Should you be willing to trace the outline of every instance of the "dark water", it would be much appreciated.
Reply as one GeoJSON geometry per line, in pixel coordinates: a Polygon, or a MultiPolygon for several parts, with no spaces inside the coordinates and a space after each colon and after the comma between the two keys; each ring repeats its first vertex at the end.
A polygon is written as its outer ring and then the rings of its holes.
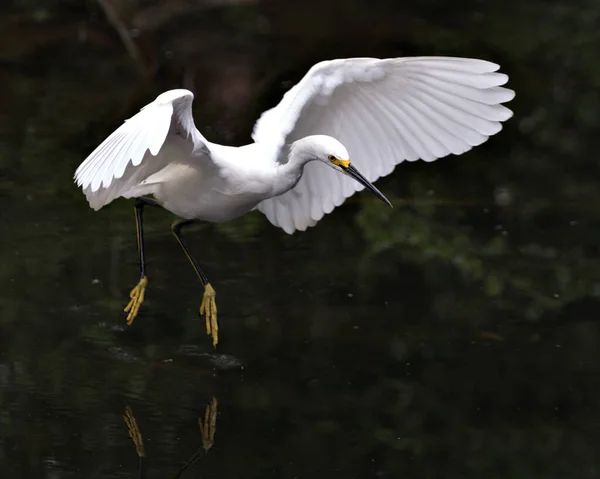
{"type": "Polygon", "coordinates": [[[597,54],[599,6],[594,2],[424,2],[309,1],[295,6],[288,2],[103,2],[43,1],[3,3],[0,21],[0,477],[4,478],[230,477],[337,478],[413,477],[418,478],[600,478],[599,240],[600,63],[597,54]],[[70,180],[77,165],[113,128],[159,92],[179,85],[194,89],[196,124],[211,140],[243,145],[258,113],[273,104],[318,59],[347,56],[398,56],[414,54],[476,56],[500,62],[517,92],[514,115],[501,134],[470,153],[429,163],[402,164],[377,186],[397,205],[392,211],[364,194],[354,197],[306,233],[288,236],[257,213],[224,225],[200,225],[187,236],[218,294],[222,343],[213,351],[197,311],[203,290],[170,233],[168,213],[150,210],[146,222],[150,285],[139,318],[127,329],[122,309],[138,275],[132,204],[124,199],[95,214],[70,180]],[[129,52],[117,32],[123,25],[129,52]]]}

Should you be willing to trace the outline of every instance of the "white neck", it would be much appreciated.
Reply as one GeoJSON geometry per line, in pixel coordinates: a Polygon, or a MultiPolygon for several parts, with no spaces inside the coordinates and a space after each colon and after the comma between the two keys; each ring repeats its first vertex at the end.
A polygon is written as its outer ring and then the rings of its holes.
{"type": "Polygon", "coordinates": [[[277,194],[281,194],[286,191],[294,187],[300,179],[304,171],[304,167],[307,163],[318,159],[318,154],[315,143],[316,136],[308,136],[292,143],[289,149],[287,162],[278,166],[278,171],[279,183],[277,187],[277,194]]]}

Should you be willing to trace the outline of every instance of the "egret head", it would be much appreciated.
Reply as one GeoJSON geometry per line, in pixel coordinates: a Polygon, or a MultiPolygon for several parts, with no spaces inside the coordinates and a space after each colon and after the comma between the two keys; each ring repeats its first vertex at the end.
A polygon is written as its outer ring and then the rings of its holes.
{"type": "Polygon", "coordinates": [[[316,159],[325,163],[339,172],[354,179],[361,184],[368,190],[391,207],[392,205],[386,197],[370,182],[352,165],[347,151],[343,144],[334,138],[327,136],[319,136],[314,139],[319,139],[315,144],[315,152],[316,159]]]}

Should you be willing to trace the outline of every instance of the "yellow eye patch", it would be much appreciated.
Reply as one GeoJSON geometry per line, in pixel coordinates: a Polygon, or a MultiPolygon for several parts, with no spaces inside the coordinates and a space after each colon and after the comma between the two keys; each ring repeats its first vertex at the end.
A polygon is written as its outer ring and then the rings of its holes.
{"type": "Polygon", "coordinates": [[[332,163],[337,166],[340,166],[344,168],[348,168],[350,164],[350,160],[343,160],[335,158],[331,159],[330,158],[331,163],[332,163]]]}

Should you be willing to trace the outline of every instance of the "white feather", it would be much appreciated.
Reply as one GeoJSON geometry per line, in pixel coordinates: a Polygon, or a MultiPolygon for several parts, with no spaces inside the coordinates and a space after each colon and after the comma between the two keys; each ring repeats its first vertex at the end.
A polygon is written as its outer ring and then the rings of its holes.
{"type": "Polygon", "coordinates": [[[333,168],[327,157],[328,152],[350,157],[353,165],[371,182],[391,173],[399,162],[420,160],[431,161],[450,154],[461,154],[482,143],[502,129],[501,123],[513,115],[503,104],[514,97],[514,91],[503,87],[509,77],[497,72],[498,65],[482,60],[441,57],[414,57],[381,60],[366,58],[326,61],[313,66],[301,81],[287,92],[277,106],[263,113],[253,131],[254,144],[236,148],[209,143],[195,127],[191,110],[193,93],[182,89],[166,91],[120,126],[87,157],[75,172],[75,180],[82,188],[91,207],[97,210],[117,198],[153,195],[164,208],[183,218],[225,222],[257,207],[275,225],[290,233],[310,227],[364,186],[333,168]]]}
{"type": "MultiPolygon", "coordinates": [[[[283,164],[287,159],[288,144],[307,136],[317,134],[331,135],[346,146],[353,164],[371,182],[391,173],[396,165],[405,160],[412,161],[419,159],[430,161],[452,154],[461,154],[482,143],[502,129],[501,123],[512,117],[512,111],[503,105],[514,97],[514,91],[503,87],[509,77],[497,72],[499,65],[483,60],[446,57],[413,57],[383,60],[367,58],[325,61],[314,65],[300,82],[288,91],[277,106],[263,113],[255,125],[252,137],[255,142],[270,146],[273,153],[283,164]]],[[[282,195],[264,200],[257,207],[272,223],[290,233],[313,225],[347,198],[364,187],[355,181],[317,162],[306,164],[302,177],[295,187],[282,195]]]]}
{"type": "MultiPolygon", "coordinates": [[[[82,163],[75,172],[75,182],[82,187],[90,205],[97,210],[119,196],[137,196],[140,190],[139,186],[148,178],[166,167],[173,158],[158,154],[168,146],[182,151],[194,151],[198,157],[210,157],[208,142],[195,127],[191,109],[193,94],[187,90],[180,89],[169,91],[160,95],[151,103],[142,108],[138,113],[126,121],[100,144],[82,163]]],[[[189,160],[193,162],[193,155],[186,154],[189,160]]]]}

